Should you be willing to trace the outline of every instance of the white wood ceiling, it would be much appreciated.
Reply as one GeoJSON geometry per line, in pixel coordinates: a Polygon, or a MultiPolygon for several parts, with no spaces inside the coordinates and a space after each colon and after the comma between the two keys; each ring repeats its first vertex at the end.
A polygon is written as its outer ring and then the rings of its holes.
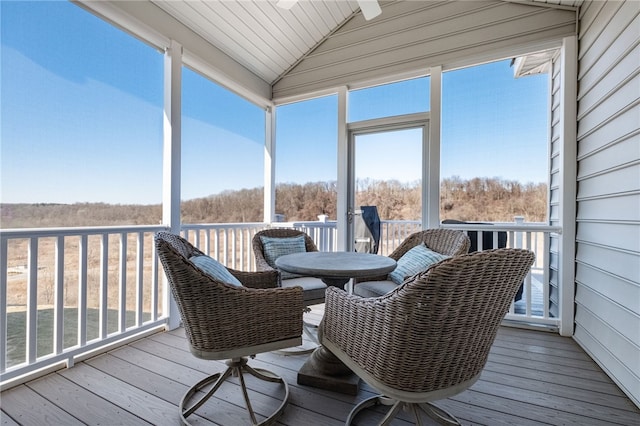
{"type": "Polygon", "coordinates": [[[359,9],[356,1],[320,0],[316,1],[300,0],[290,11],[277,7],[275,0],[221,0],[217,1],[203,0],[178,1],[172,0],[151,0],[155,4],[193,30],[199,35],[269,83],[273,82],[285,71],[295,63],[359,9]]]}
{"type": "MultiPolygon", "coordinates": [[[[218,48],[266,82],[272,84],[302,59],[329,35],[354,16],[361,15],[357,2],[353,0],[301,0],[289,11],[276,6],[276,0],[150,0],[157,6],[190,28],[207,41],[218,48]]],[[[547,7],[577,7],[584,1],[580,0],[513,0],[520,2],[529,2],[547,7]]],[[[381,1],[383,18],[385,5],[389,1],[381,1]]]]}

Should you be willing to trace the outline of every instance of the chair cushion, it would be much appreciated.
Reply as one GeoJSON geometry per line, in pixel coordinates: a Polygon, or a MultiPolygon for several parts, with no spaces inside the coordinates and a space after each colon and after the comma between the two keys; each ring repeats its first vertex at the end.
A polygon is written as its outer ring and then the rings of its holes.
{"type": "MultiPolygon", "coordinates": [[[[306,252],[305,237],[303,234],[295,237],[274,237],[260,236],[263,247],[264,256],[267,263],[274,269],[278,269],[275,264],[276,259],[284,255],[303,252],[306,252]]],[[[281,270],[281,276],[283,280],[300,277],[301,275],[289,273],[281,270]]]]}
{"type": "Polygon", "coordinates": [[[424,244],[420,244],[407,251],[397,262],[396,269],[389,274],[388,278],[396,284],[401,284],[406,278],[414,275],[417,273],[425,270],[432,265],[440,261],[450,257],[431,250],[424,244]]]}
{"type": "Polygon", "coordinates": [[[388,293],[398,287],[398,285],[392,281],[388,280],[382,281],[369,281],[363,282],[356,284],[353,292],[357,295],[363,297],[378,297],[388,293]]]}
{"type": "Polygon", "coordinates": [[[215,280],[230,285],[241,287],[242,283],[228,271],[226,267],[211,257],[203,255],[189,257],[189,260],[200,270],[215,280]]]}
{"type": "Polygon", "coordinates": [[[282,282],[282,287],[292,287],[299,286],[303,288],[303,299],[305,303],[309,301],[323,299],[325,298],[325,292],[328,286],[318,278],[310,277],[300,277],[296,278],[288,279],[282,282]]]}

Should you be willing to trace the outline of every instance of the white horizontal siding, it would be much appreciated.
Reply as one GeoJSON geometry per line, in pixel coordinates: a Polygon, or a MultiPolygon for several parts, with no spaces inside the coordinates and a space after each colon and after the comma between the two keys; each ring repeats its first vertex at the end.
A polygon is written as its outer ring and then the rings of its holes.
{"type": "MultiPolygon", "coordinates": [[[[633,195],[638,193],[640,184],[640,162],[636,162],[632,166],[610,169],[593,175],[588,178],[579,180],[579,185],[578,198],[584,200],[595,197],[604,197],[609,199],[614,188],[616,194],[630,195],[633,200],[633,195]]],[[[630,220],[638,220],[638,209],[636,209],[635,216],[631,215],[630,220]]],[[[636,207],[640,206],[639,203],[636,207]]]]}
{"type": "MultiPolygon", "coordinates": [[[[601,293],[596,292],[591,288],[584,285],[578,288],[576,294],[576,303],[583,308],[576,315],[576,320],[584,327],[593,331],[598,330],[598,333],[592,332],[593,335],[601,336],[603,327],[608,327],[607,337],[603,337],[609,348],[618,348],[623,345],[626,350],[615,351],[614,356],[626,362],[629,366],[636,365],[630,362],[636,360],[639,355],[633,351],[633,347],[640,339],[640,328],[636,327],[634,312],[627,309],[607,298],[603,298],[601,293]],[[580,321],[584,318],[588,318],[589,320],[580,321]]],[[[640,297],[640,291],[636,294],[640,297]]]]}
{"type": "Polygon", "coordinates": [[[576,280],[576,325],[575,338],[585,349],[614,379],[636,404],[640,404],[640,138],[640,59],[638,47],[640,43],[640,3],[635,1],[610,1],[606,2],[586,2],[580,16],[578,119],[578,166],[576,280]]]}
{"type": "MultiPolygon", "coordinates": [[[[640,194],[625,194],[621,195],[613,194],[602,195],[596,198],[578,200],[577,215],[578,223],[590,221],[607,221],[611,222],[628,221],[637,224],[638,220],[638,206],[640,206],[640,194]]],[[[619,185],[623,185],[623,182],[617,183],[614,182],[611,191],[617,191],[619,185]]],[[[617,243],[612,240],[613,246],[617,243]]]]}
{"type": "Polygon", "coordinates": [[[592,151],[579,158],[580,164],[580,168],[578,178],[583,179],[593,175],[601,174],[603,170],[612,170],[619,167],[630,166],[636,164],[633,158],[627,155],[640,149],[640,130],[626,138],[622,139],[613,144],[609,145],[603,149],[592,151]]]}
{"type": "MultiPolygon", "coordinates": [[[[581,242],[604,246],[609,246],[612,240],[616,242],[616,248],[622,250],[636,253],[640,252],[640,227],[636,226],[632,223],[612,223],[608,221],[602,222],[593,221],[586,226],[579,226],[576,239],[581,242]]],[[[640,305],[640,296],[637,301],[640,305]]]]}
{"type": "MultiPolygon", "coordinates": [[[[625,111],[631,109],[636,109],[640,102],[638,95],[640,88],[640,76],[637,69],[635,76],[626,81],[626,83],[621,85],[614,90],[608,92],[606,97],[604,97],[598,102],[593,104],[587,109],[582,106],[583,114],[579,117],[581,129],[592,129],[596,127],[605,120],[610,121],[625,111]]],[[[588,100],[595,102],[591,95],[588,100]]]]}
{"type": "MultiPolygon", "coordinates": [[[[632,358],[632,364],[625,364],[615,353],[623,353],[625,349],[635,351],[635,345],[626,346],[627,341],[621,338],[613,329],[607,327],[606,324],[599,322],[602,327],[583,327],[583,323],[588,326],[589,322],[585,320],[576,324],[576,335],[579,336],[578,342],[582,347],[593,348],[589,353],[610,377],[614,378],[619,387],[638,405],[638,401],[632,396],[640,394],[640,381],[637,374],[638,370],[638,358],[632,358]],[[597,337],[593,334],[591,332],[597,333],[597,337]],[[607,348],[615,348],[613,351],[607,348]]],[[[580,319],[586,317],[581,312],[580,319]]]]}
{"type": "MultiPolygon", "coordinates": [[[[626,30],[630,39],[636,39],[633,41],[629,40],[630,46],[629,50],[622,55],[614,56],[615,63],[605,68],[603,73],[597,77],[600,79],[601,84],[589,84],[588,80],[581,87],[581,95],[582,101],[578,113],[580,118],[594,110],[599,105],[598,101],[605,101],[611,96],[619,92],[621,88],[635,84],[636,89],[638,83],[629,83],[629,80],[637,77],[640,71],[638,59],[640,56],[640,40],[637,33],[639,31],[628,27],[626,30]]],[[[636,28],[640,27],[640,22],[636,17],[636,28]]],[[[592,77],[595,75],[589,72],[588,76],[592,77]]]]}
{"type": "MultiPolygon", "coordinates": [[[[638,312],[640,309],[640,291],[633,281],[627,280],[608,271],[601,269],[589,264],[582,263],[576,276],[578,287],[587,288],[598,294],[610,294],[609,302],[624,307],[631,312],[638,312]]],[[[634,325],[633,320],[630,325],[634,325]]]]}
{"type": "Polygon", "coordinates": [[[330,36],[273,86],[274,99],[293,96],[350,84],[354,84],[390,76],[421,70],[440,65],[447,67],[469,62],[472,58],[497,59],[506,51],[527,46],[558,46],[562,37],[576,33],[575,12],[502,1],[423,2],[408,1],[383,4],[382,16],[367,22],[359,14],[330,36]]]}
{"type": "MultiPolygon", "coordinates": [[[[613,112],[607,117],[602,117],[603,120],[590,127],[586,126],[585,122],[579,121],[578,124],[579,139],[578,152],[578,157],[582,158],[589,153],[603,148],[607,149],[607,145],[612,145],[621,141],[638,133],[638,118],[640,115],[640,105],[636,104],[627,108],[613,112]]],[[[632,155],[638,153],[633,151],[628,154],[632,155]]],[[[638,158],[636,156],[626,158],[638,158]]]]}
{"type": "MultiPolygon", "coordinates": [[[[609,273],[636,285],[638,284],[638,272],[640,269],[640,261],[636,251],[636,253],[616,248],[613,248],[609,245],[599,245],[593,244],[583,241],[578,241],[578,248],[576,254],[576,259],[578,263],[587,265],[609,273]]],[[[588,225],[580,224],[579,228],[588,225]]],[[[606,291],[603,295],[608,298],[606,291]]],[[[637,321],[635,325],[640,324],[637,321]]]]}

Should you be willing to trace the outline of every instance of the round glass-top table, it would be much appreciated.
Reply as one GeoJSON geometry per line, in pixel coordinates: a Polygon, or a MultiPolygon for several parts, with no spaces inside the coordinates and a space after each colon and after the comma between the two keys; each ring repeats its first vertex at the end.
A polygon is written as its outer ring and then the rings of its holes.
{"type": "Polygon", "coordinates": [[[277,258],[275,263],[278,268],[291,273],[320,278],[328,285],[342,287],[351,279],[372,276],[384,275],[394,270],[396,266],[396,261],[388,257],[368,253],[346,252],[304,252],[285,255],[277,258]]]}

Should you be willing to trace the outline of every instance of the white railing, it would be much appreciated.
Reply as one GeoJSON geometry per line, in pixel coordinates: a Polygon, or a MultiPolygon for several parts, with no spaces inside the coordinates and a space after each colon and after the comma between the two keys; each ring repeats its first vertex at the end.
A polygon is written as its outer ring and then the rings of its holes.
{"type": "Polygon", "coordinates": [[[517,217],[515,223],[496,223],[484,225],[478,224],[447,224],[442,226],[447,228],[460,230],[468,234],[476,232],[477,250],[481,251],[488,248],[483,247],[483,233],[491,233],[491,248],[499,248],[499,233],[506,233],[507,238],[506,247],[527,249],[533,251],[536,255],[534,263],[522,286],[522,298],[512,304],[505,320],[534,325],[558,326],[560,319],[550,314],[550,243],[551,235],[561,233],[561,227],[547,225],[540,223],[525,223],[517,217]]]}
{"type": "Polygon", "coordinates": [[[0,342],[0,372],[3,386],[41,369],[49,370],[59,368],[61,364],[72,365],[78,360],[99,349],[104,349],[121,340],[159,328],[165,323],[167,297],[159,279],[158,262],[153,243],[153,233],[166,228],[161,226],[131,226],[127,227],[98,227],[1,230],[0,235],[0,342]]]}
{"type": "MultiPolygon", "coordinates": [[[[329,221],[324,216],[319,216],[319,221],[289,222],[280,222],[274,223],[270,226],[276,227],[293,228],[305,232],[311,236],[320,251],[337,251],[337,225],[336,221],[329,221]]],[[[408,235],[421,230],[421,221],[397,220],[381,220],[381,231],[378,254],[388,256],[408,235]]]]}
{"type": "Polygon", "coordinates": [[[251,244],[253,236],[259,231],[266,228],[265,223],[227,223],[223,224],[183,224],[181,228],[181,235],[205,253],[227,266],[234,269],[241,270],[255,270],[255,263],[251,244]]]}
{"type": "MultiPolygon", "coordinates": [[[[460,230],[468,234],[476,233],[477,247],[478,251],[499,246],[501,234],[506,234],[506,247],[525,248],[533,251],[536,255],[535,263],[523,283],[520,297],[512,304],[505,320],[556,327],[560,321],[550,313],[549,261],[550,251],[550,235],[561,232],[561,228],[539,223],[525,223],[517,216],[514,223],[470,224],[447,224],[442,226],[447,228],[460,230]],[[490,234],[491,243],[489,247],[483,247],[483,234],[490,234]]],[[[255,270],[255,264],[251,247],[251,240],[255,233],[267,227],[262,223],[236,223],[234,224],[213,224],[183,225],[182,232],[184,236],[206,253],[228,266],[236,269],[255,270]]],[[[311,236],[320,251],[337,251],[337,232],[336,221],[330,221],[321,215],[318,221],[278,222],[270,226],[296,229],[305,232],[311,236]]],[[[394,221],[382,220],[379,247],[379,255],[389,255],[408,235],[421,229],[421,221],[394,221]]]]}
{"type": "MultiPolygon", "coordinates": [[[[153,245],[153,233],[167,228],[163,226],[132,226],[128,227],[108,227],[0,230],[0,364],[1,383],[4,388],[21,381],[27,376],[58,368],[63,364],[70,366],[78,360],[164,326],[167,321],[169,300],[153,245]]],[[[512,223],[487,225],[442,225],[467,232],[480,231],[492,233],[493,246],[498,247],[499,232],[507,232],[507,246],[528,248],[536,253],[536,262],[523,284],[523,300],[514,303],[506,320],[554,326],[559,321],[549,313],[549,243],[551,234],[560,232],[560,228],[537,224],[512,223]]],[[[194,224],[182,226],[181,234],[203,251],[231,268],[242,270],[256,270],[251,241],[255,233],[269,226],[262,223],[237,223],[233,224],[194,224]]],[[[308,233],[321,251],[335,251],[337,246],[336,222],[323,219],[319,221],[276,223],[269,225],[298,229],[308,233]]],[[[420,230],[420,221],[381,221],[380,255],[388,255],[410,234],[420,230]]],[[[478,249],[482,251],[482,238],[478,238],[478,249]]]]}

